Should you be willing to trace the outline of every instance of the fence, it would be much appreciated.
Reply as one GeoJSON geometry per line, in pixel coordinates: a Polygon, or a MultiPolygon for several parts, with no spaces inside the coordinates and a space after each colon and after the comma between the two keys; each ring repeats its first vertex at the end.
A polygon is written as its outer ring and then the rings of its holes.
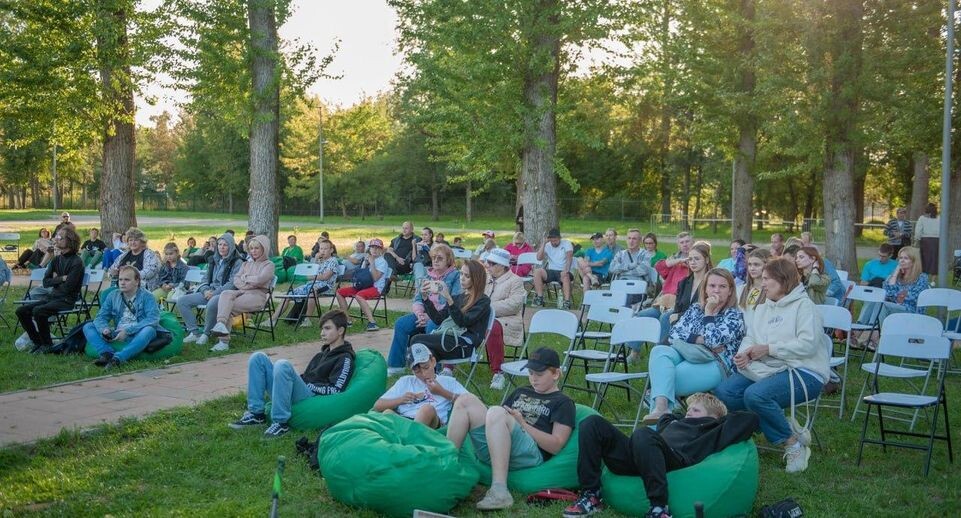
{"type": "MultiPolygon", "coordinates": [[[[655,214],[650,217],[650,231],[660,235],[674,235],[683,231],[691,232],[697,237],[729,237],[731,233],[732,220],[728,218],[697,218],[685,217],[680,213],[673,214],[655,214]]],[[[805,219],[793,221],[754,218],[752,222],[753,235],[769,235],[775,233],[782,233],[788,236],[795,235],[806,231],[812,233],[813,240],[817,242],[823,242],[826,237],[822,219],[805,219]]]]}

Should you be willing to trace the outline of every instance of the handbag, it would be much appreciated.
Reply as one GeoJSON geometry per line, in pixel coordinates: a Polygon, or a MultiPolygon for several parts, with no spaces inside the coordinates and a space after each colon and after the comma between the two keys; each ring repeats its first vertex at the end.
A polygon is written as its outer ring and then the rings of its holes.
{"type": "Polygon", "coordinates": [[[761,512],[762,518],[799,518],[804,515],[803,511],[799,504],[791,497],[770,505],[762,507],[761,512]]]}
{"type": "Polygon", "coordinates": [[[450,352],[459,345],[459,337],[466,332],[466,328],[460,326],[449,316],[442,321],[442,323],[430,334],[439,334],[442,336],[441,343],[441,347],[444,352],[450,352]],[[454,337],[453,344],[449,349],[446,345],[446,341],[444,338],[449,334],[454,337]]]}
{"type": "Polygon", "coordinates": [[[702,364],[714,362],[718,367],[724,380],[732,374],[728,366],[718,354],[704,345],[698,344],[694,344],[678,339],[673,339],[670,344],[688,363],[702,364]]]}
{"type": "Polygon", "coordinates": [[[174,303],[178,301],[181,297],[187,294],[187,290],[180,286],[178,286],[173,289],[170,292],[166,297],[166,301],[169,303],[174,303]]]}
{"type": "Polygon", "coordinates": [[[356,268],[353,272],[351,279],[354,289],[361,290],[373,287],[374,281],[369,268],[356,268]]]}

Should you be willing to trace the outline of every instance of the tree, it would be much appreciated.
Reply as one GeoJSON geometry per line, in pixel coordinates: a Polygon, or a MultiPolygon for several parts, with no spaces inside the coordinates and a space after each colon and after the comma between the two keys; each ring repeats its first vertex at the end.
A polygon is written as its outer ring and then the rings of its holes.
{"type": "Polygon", "coordinates": [[[248,14],[250,33],[250,52],[253,110],[250,133],[250,179],[249,226],[256,233],[266,235],[271,243],[268,253],[274,255],[278,254],[277,239],[279,228],[279,214],[277,184],[279,156],[279,121],[280,73],[276,19],[272,0],[249,0],[248,5],[248,14]]]}

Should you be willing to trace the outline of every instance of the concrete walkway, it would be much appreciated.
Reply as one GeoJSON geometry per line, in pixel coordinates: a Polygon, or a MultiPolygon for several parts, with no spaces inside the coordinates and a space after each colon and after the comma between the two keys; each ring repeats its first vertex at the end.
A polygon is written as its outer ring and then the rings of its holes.
{"type": "MultiPolygon", "coordinates": [[[[213,399],[246,391],[247,352],[210,358],[206,360],[61,384],[34,390],[26,390],[0,394],[0,447],[16,443],[27,443],[57,435],[63,429],[84,429],[107,423],[114,423],[125,417],[140,417],[163,409],[196,405],[213,399]]],[[[320,342],[311,342],[271,348],[263,351],[276,359],[288,358],[301,370],[319,350],[320,342]]],[[[349,340],[356,350],[372,347],[386,356],[392,335],[392,329],[385,329],[375,332],[350,335],[349,340]]]]}

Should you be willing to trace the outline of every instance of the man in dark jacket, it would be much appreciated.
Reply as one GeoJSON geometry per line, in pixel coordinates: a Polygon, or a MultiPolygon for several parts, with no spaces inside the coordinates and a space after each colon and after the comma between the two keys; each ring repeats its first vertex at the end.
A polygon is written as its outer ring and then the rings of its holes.
{"type": "Polygon", "coordinates": [[[84,270],[83,262],[77,254],[80,244],[80,238],[72,228],[64,227],[54,236],[54,244],[60,253],[54,257],[47,268],[42,282],[43,287],[51,289],[45,299],[22,305],[16,311],[17,318],[34,345],[34,351],[40,351],[53,345],[50,330],[49,319],[64,310],[72,309],[78,300],[83,286],[84,270]]]}
{"type": "Polygon", "coordinates": [[[239,420],[229,424],[231,428],[238,429],[266,423],[265,406],[265,393],[269,392],[272,403],[271,414],[272,423],[263,434],[268,437],[278,437],[288,433],[292,405],[310,397],[337,394],[345,390],[353,374],[355,363],[355,355],[350,343],[345,341],[348,324],[344,311],[334,310],[323,315],[320,320],[322,340],[325,344],[320,352],[312,358],[303,374],[298,375],[289,361],[282,359],[274,363],[263,351],[252,354],[248,363],[248,375],[247,410],[239,420]]]}
{"type": "Polygon", "coordinates": [[[696,393],[687,397],[688,410],[684,418],[671,414],[664,415],[658,422],[655,431],[647,427],[638,428],[629,438],[600,416],[590,416],[579,424],[578,478],[582,489],[579,499],[564,510],[564,517],[569,518],[591,515],[602,507],[600,488],[602,461],[614,474],[641,476],[651,506],[645,518],[669,518],[668,501],[667,472],[697,464],[713,453],[719,452],[728,446],[749,439],[758,427],[758,416],[749,412],[736,412],[728,415],[725,405],[712,394],[696,393]]]}

